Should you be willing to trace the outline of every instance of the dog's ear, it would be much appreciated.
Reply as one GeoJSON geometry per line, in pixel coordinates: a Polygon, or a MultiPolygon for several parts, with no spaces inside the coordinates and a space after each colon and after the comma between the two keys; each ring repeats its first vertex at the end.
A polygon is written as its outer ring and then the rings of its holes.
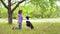
{"type": "Polygon", "coordinates": [[[26,16],[26,18],[31,18],[28,16],[26,16]]]}
{"type": "Polygon", "coordinates": [[[33,17],[27,16],[25,17],[27,18],[31,18],[33,17]]]}

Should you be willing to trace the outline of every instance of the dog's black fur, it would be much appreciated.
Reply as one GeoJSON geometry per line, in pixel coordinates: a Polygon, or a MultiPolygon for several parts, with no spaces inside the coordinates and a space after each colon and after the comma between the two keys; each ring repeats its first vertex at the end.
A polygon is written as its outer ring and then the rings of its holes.
{"type": "Polygon", "coordinates": [[[26,25],[32,29],[34,29],[34,28],[32,24],[29,20],[29,18],[30,17],[26,16],[27,21],[26,19],[26,25]]]}

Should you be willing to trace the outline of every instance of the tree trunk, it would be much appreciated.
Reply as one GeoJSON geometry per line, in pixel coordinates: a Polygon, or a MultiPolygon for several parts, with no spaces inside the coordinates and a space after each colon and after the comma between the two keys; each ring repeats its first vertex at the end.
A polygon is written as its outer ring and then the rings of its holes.
{"type": "Polygon", "coordinates": [[[12,16],[11,5],[11,0],[8,0],[8,23],[11,24],[12,24],[12,16]]]}
{"type": "Polygon", "coordinates": [[[12,24],[12,14],[11,10],[8,10],[8,23],[11,24],[12,24]]]}

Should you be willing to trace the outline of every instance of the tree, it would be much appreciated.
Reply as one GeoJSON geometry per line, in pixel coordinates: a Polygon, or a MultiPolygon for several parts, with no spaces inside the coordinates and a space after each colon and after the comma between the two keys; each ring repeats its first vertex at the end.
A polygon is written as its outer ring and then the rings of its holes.
{"type": "MultiPolygon", "coordinates": [[[[19,1],[12,10],[12,7],[11,9],[12,3],[11,1],[13,0],[6,0],[8,1],[8,5],[5,4],[4,0],[0,0],[1,2],[8,11],[8,23],[11,24],[12,24],[12,15],[14,11],[19,5],[20,4],[26,0],[19,1]]],[[[14,4],[17,2],[13,3],[14,4]]]]}
{"type": "Polygon", "coordinates": [[[58,0],[31,0],[31,3],[37,6],[40,6],[40,13],[41,13],[41,18],[44,18],[45,16],[50,17],[52,14],[53,13],[58,11],[56,11],[58,7],[57,7],[57,5],[55,4],[56,3],[56,1],[58,1],[58,0]],[[53,11],[53,9],[55,10],[53,11]],[[49,14],[47,14],[48,12],[49,14]],[[56,7],[57,7],[57,8],[56,7]],[[56,10],[55,9],[56,9],[56,10]]]}

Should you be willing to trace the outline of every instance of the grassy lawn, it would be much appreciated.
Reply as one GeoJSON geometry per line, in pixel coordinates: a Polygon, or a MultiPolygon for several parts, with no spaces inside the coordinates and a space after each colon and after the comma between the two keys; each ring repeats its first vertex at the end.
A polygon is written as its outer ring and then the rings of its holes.
{"type": "Polygon", "coordinates": [[[36,22],[38,23],[31,23],[34,25],[34,29],[32,30],[28,28],[27,30],[25,23],[23,23],[22,28],[21,30],[12,30],[13,25],[14,26],[17,26],[17,24],[14,24],[10,25],[6,23],[2,24],[4,23],[0,23],[0,34],[60,34],[60,23],[40,23],[36,22]]]}

